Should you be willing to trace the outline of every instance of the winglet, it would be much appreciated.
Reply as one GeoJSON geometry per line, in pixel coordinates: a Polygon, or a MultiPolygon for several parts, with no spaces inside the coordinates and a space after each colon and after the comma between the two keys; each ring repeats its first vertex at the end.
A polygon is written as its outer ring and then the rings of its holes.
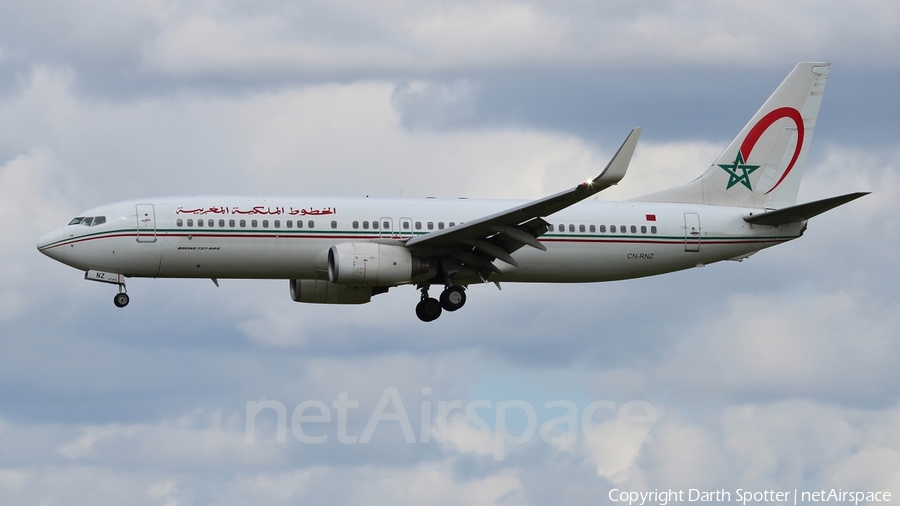
{"type": "Polygon", "coordinates": [[[471,248],[475,239],[484,239],[497,233],[511,237],[519,242],[543,250],[547,248],[536,239],[536,235],[529,234],[517,227],[533,219],[548,216],[588,198],[609,187],[618,183],[624,176],[629,165],[642,129],[638,127],[631,131],[617,152],[599,176],[572,188],[507,210],[467,222],[458,226],[436,231],[409,239],[405,245],[421,255],[440,256],[445,251],[458,251],[461,245],[471,248]]]}
{"type": "Polygon", "coordinates": [[[639,138],[642,131],[642,127],[637,127],[632,130],[615,155],[610,161],[602,173],[590,182],[591,184],[606,187],[616,185],[625,175],[631,160],[639,138]]]}

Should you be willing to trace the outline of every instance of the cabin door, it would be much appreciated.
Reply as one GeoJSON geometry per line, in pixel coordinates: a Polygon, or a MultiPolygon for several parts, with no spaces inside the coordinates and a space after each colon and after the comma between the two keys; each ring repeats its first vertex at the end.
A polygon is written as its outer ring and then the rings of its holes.
{"type": "Polygon", "coordinates": [[[700,247],[701,233],[699,214],[695,213],[684,213],[685,227],[685,252],[699,252],[700,247]]]}
{"type": "Polygon", "coordinates": [[[137,242],[142,243],[153,243],[157,241],[156,234],[155,209],[153,204],[136,204],[136,234],[137,242]]]}

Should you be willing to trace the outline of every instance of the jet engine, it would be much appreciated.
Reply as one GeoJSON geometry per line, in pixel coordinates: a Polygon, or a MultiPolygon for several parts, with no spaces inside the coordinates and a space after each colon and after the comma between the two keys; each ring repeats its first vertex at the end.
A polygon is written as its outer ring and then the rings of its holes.
{"type": "Polygon", "coordinates": [[[334,304],[361,304],[368,303],[373,295],[384,292],[386,288],[380,289],[369,286],[357,286],[339,285],[324,280],[290,279],[290,296],[296,302],[334,304]]]}
{"type": "Polygon", "coordinates": [[[416,257],[405,247],[368,242],[338,243],[331,247],[328,253],[328,277],[331,282],[343,285],[390,286],[409,282],[413,277],[429,272],[429,263],[416,257]]]}

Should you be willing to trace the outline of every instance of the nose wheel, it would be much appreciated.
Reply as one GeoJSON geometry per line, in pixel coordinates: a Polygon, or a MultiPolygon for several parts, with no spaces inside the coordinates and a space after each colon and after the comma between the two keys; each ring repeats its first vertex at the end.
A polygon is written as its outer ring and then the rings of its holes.
{"type": "Polygon", "coordinates": [[[113,301],[116,307],[122,308],[128,305],[129,301],[129,296],[125,292],[119,293],[115,295],[113,301]]]}

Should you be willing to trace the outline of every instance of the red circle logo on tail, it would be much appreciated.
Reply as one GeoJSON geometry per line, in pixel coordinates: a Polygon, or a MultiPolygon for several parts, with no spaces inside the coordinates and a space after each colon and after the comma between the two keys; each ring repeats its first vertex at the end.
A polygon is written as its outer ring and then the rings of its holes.
{"type": "Polygon", "coordinates": [[[800,113],[797,109],[790,107],[781,107],[770,112],[763,117],[753,126],[740,147],[740,155],[743,160],[749,160],[750,154],[759,139],[764,132],[779,119],[786,118],[790,119],[795,123],[797,130],[797,143],[795,147],[794,153],[786,169],[772,188],[764,193],[768,194],[778,187],[791,171],[795,164],[798,158],[803,145],[804,137],[804,124],[800,113]]]}

